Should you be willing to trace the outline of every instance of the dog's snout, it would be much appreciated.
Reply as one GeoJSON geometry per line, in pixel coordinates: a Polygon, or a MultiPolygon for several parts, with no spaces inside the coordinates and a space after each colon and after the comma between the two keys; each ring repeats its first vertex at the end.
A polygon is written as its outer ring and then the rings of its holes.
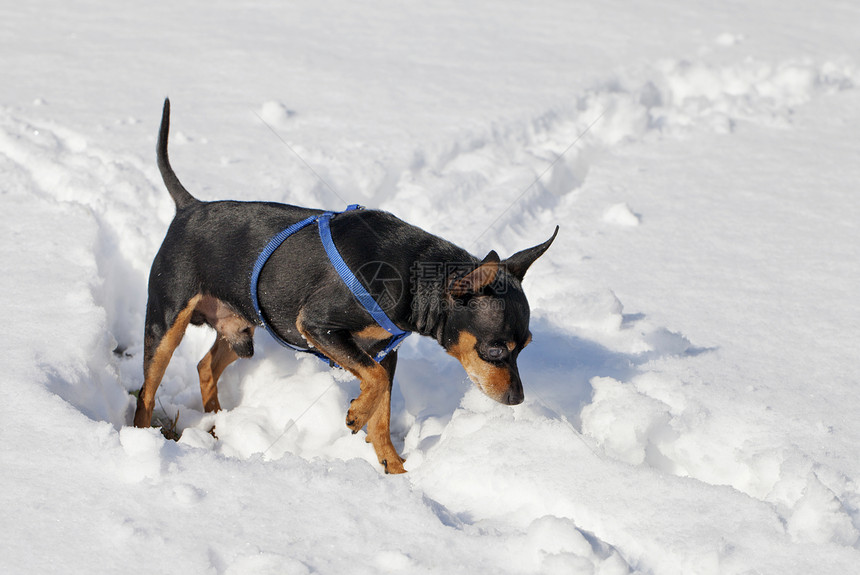
{"type": "Polygon", "coordinates": [[[504,393],[499,401],[502,403],[509,405],[518,405],[524,401],[524,395],[523,386],[516,365],[514,364],[510,366],[509,377],[509,384],[507,389],[504,393]]]}
{"type": "Polygon", "coordinates": [[[518,405],[524,401],[524,393],[521,385],[514,385],[512,384],[507,391],[504,396],[504,403],[508,405],[518,405]]]}

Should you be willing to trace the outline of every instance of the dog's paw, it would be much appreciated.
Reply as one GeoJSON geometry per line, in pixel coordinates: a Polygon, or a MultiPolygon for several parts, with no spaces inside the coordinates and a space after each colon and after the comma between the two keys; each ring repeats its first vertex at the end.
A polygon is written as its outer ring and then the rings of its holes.
{"type": "Polygon", "coordinates": [[[393,458],[388,459],[384,459],[380,462],[383,466],[386,474],[399,474],[406,473],[404,466],[405,460],[395,454],[393,458]]]}
{"type": "Polygon", "coordinates": [[[367,414],[362,413],[356,406],[356,400],[352,400],[346,418],[346,424],[348,428],[350,428],[353,434],[358,433],[366,424],[369,418],[367,414]]]}

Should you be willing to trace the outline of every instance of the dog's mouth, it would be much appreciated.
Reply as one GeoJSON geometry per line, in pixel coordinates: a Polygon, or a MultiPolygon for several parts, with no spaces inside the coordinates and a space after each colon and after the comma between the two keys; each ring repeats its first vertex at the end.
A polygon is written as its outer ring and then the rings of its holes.
{"type": "Polygon", "coordinates": [[[491,372],[487,373],[479,374],[467,369],[467,374],[469,378],[485,395],[498,402],[507,405],[517,405],[523,402],[524,396],[522,386],[518,378],[507,369],[493,366],[490,366],[491,372]]]}

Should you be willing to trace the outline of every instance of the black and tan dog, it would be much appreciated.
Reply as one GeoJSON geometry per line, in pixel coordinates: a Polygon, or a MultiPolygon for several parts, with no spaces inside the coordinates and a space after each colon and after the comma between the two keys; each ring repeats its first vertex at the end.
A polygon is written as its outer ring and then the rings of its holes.
{"type": "MultiPolygon", "coordinates": [[[[266,323],[275,336],[301,349],[313,348],[360,379],[360,393],[347,410],[347,425],[355,433],[367,426],[367,437],[387,473],[403,473],[403,461],[389,439],[390,395],[397,358],[396,348],[377,362],[376,355],[393,338],[358,301],[330,261],[314,224],[299,230],[273,251],[258,276],[258,308],[251,297],[252,269],[271,239],[287,227],[323,212],[279,203],[226,201],[204,202],[197,200],[180,183],[168,161],[169,100],[165,102],[157,148],[158,166],[178,210],[151,267],[145,324],[144,383],[138,397],[134,426],[147,427],[151,422],[156,391],[173,354],[189,324],[206,324],[217,330],[216,342],[197,367],[205,412],[218,411],[217,382],[224,369],[239,357],[252,357],[254,329],[266,323]]],[[[388,272],[361,276],[368,294],[385,294],[385,312],[399,329],[432,337],[463,365],[470,379],[488,396],[507,405],[522,403],[523,391],[515,360],[530,340],[529,307],[520,284],[528,268],[551,244],[559,228],[548,241],[501,261],[494,251],[481,261],[456,246],[379,210],[352,210],[330,218],[330,233],[345,264],[354,271],[374,261],[388,272]]]]}

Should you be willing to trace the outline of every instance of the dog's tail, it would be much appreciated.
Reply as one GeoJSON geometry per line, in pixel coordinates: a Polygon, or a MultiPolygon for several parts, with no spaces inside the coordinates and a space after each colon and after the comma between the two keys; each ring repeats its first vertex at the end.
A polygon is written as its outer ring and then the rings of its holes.
{"type": "Polygon", "coordinates": [[[172,168],[169,161],[167,148],[170,118],[170,100],[166,98],[164,104],[163,112],[157,144],[157,163],[164,182],[169,192],[177,207],[177,211],[194,204],[200,202],[188,192],[180,182],[172,168]]]}

